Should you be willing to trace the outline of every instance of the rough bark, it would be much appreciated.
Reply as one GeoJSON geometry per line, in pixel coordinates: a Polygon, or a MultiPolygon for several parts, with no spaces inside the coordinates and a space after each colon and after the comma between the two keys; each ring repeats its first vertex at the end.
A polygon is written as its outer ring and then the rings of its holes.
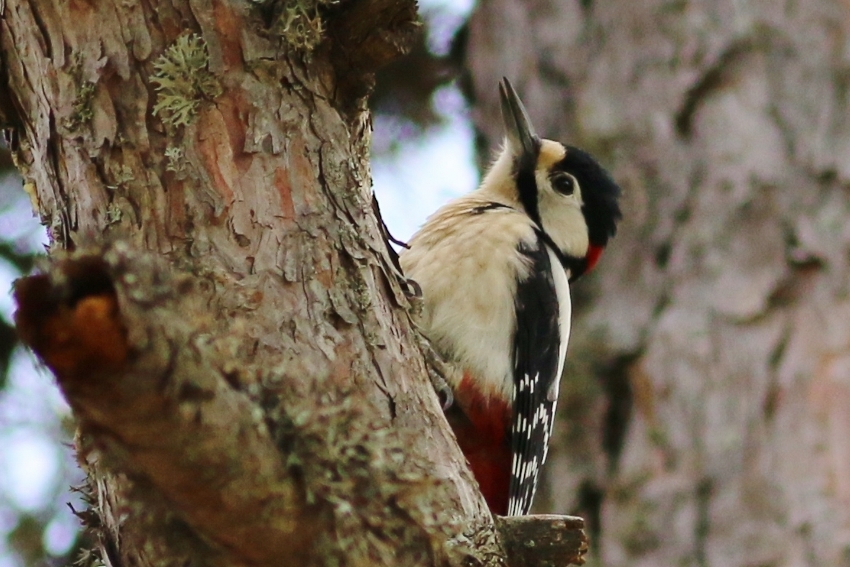
{"type": "Polygon", "coordinates": [[[527,516],[496,517],[496,523],[500,534],[501,542],[505,549],[510,567],[556,567],[564,565],[582,565],[585,561],[584,555],[588,550],[586,533],[584,531],[584,522],[581,518],[561,515],[525,515],[527,516]]]}
{"type": "Polygon", "coordinates": [[[26,314],[27,299],[22,299],[22,321],[35,320],[29,342],[51,338],[40,350],[56,373],[81,423],[77,449],[89,476],[93,514],[84,516],[101,538],[104,562],[111,565],[303,564],[304,560],[411,564],[503,561],[492,522],[449,431],[427,379],[409,309],[371,211],[368,162],[369,120],[364,98],[375,67],[404,51],[416,26],[413,1],[303,2],[308,18],[287,28],[286,11],[297,3],[223,1],[131,2],[11,1],[0,3],[0,51],[3,84],[8,86],[2,116],[18,128],[15,156],[34,206],[50,229],[53,253],[78,250],[36,286],[35,313],[26,314]],[[331,458],[285,445],[292,437],[364,463],[365,474],[387,474],[420,489],[424,470],[431,483],[423,491],[433,510],[346,478],[331,458]],[[308,33],[320,21],[329,38],[317,45],[308,33]],[[128,343],[102,341],[117,328],[126,328],[128,343]],[[71,349],[50,360],[50,340],[71,349]],[[323,438],[321,424],[338,426],[340,435],[323,438]],[[147,250],[167,263],[156,263],[137,250],[147,250]],[[318,460],[293,462],[294,456],[310,454],[318,460]],[[404,443],[404,463],[393,451],[404,443]],[[483,544],[463,546],[464,537],[483,544]],[[118,242],[105,249],[91,243],[118,242]]]}
{"type": "Polygon", "coordinates": [[[577,286],[577,315],[564,384],[557,448],[551,457],[539,509],[580,512],[589,522],[591,545],[602,565],[622,565],[847,565],[850,548],[850,384],[850,303],[847,298],[850,189],[848,93],[850,6],[840,0],[735,2],[643,0],[632,2],[482,0],[471,21],[467,57],[476,104],[475,121],[493,144],[499,139],[495,85],[504,74],[515,83],[541,133],[594,151],[625,188],[625,222],[594,276],[577,286]]]}

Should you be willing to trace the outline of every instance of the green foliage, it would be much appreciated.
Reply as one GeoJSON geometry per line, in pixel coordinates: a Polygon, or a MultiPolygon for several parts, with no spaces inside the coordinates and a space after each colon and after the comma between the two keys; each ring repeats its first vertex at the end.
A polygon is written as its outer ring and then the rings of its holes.
{"type": "Polygon", "coordinates": [[[20,273],[25,274],[30,272],[33,268],[36,256],[34,253],[24,252],[19,251],[7,241],[0,241],[0,259],[7,261],[15,267],[20,273]]]}
{"type": "MultiPolygon", "coordinates": [[[[12,354],[15,348],[18,344],[17,336],[13,327],[8,323],[4,319],[0,318],[0,390],[5,384],[8,370],[12,354]]],[[[7,261],[17,270],[22,274],[27,273],[32,270],[35,259],[35,255],[31,253],[20,252],[8,242],[0,241],[0,259],[7,261]]]]}
{"type": "Polygon", "coordinates": [[[5,385],[10,363],[13,352],[18,343],[17,337],[14,328],[1,318],[0,321],[0,391],[5,385]]]}
{"type": "Polygon", "coordinates": [[[36,565],[46,560],[46,554],[42,541],[44,528],[43,523],[38,517],[23,513],[17,517],[17,523],[8,535],[8,543],[27,565],[36,565]]]}
{"type": "Polygon", "coordinates": [[[419,34],[410,52],[378,70],[375,85],[370,97],[370,107],[375,113],[391,119],[391,122],[398,125],[394,137],[402,138],[423,134],[428,128],[442,124],[447,117],[434,106],[433,97],[436,91],[452,83],[460,74],[461,70],[458,62],[453,60],[451,54],[445,55],[436,54],[430,50],[427,43],[427,21],[423,33],[419,34]]]}
{"type": "Polygon", "coordinates": [[[198,107],[203,100],[211,100],[223,93],[218,79],[208,70],[209,58],[206,42],[199,36],[193,33],[181,35],[153,64],[155,72],[151,81],[157,84],[157,101],[153,109],[153,114],[159,117],[167,126],[176,127],[190,125],[197,113],[198,107]]]}

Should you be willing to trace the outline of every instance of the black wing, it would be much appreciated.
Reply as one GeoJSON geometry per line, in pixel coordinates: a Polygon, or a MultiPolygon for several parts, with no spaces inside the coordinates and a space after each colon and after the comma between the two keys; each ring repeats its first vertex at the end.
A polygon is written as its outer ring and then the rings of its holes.
{"type": "Polygon", "coordinates": [[[512,463],[508,510],[509,516],[526,514],[530,508],[537,485],[539,471],[545,458],[554,420],[556,400],[548,400],[547,396],[553,380],[558,380],[560,336],[559,323],[559,304],[552,269],[562,269],[560,265],[552,266],[545,244],[539,240],[535,249],[522,248],[518,250],[532,261],[532,269],[528,278],[519,283],[516,298],[516,330],[514,340],[514,397],[510,437],[511,441],[512,463]]]}

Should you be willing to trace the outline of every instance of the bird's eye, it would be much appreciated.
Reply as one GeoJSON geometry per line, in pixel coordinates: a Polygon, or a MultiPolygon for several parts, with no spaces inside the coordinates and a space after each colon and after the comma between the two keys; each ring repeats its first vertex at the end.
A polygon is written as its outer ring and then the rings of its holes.
{"type": "Polygon", "coordinates": [[[551,177],[552,188],[559,193],[565,195],[572,195],[575,188],[575,182],[572,176],[562,172],[558,172],[551,177]]]}

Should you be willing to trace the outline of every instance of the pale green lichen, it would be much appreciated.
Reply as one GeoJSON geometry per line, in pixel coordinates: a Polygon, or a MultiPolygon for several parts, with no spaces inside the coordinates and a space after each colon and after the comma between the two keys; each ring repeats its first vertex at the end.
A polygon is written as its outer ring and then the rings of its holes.
{"type": "Polygon", "coordinates": [[[321,8],[337,4],[339,0],[285,0],[281,3],[280,12],[274,27],[275,31],[285,40],[288,45],[297,50],[305,52],[310,52],[320,44],[325,34],[325,24],[321,8]]]}
{"type": "Polygon", "coordinates": [[[71,114],[63,120],[63,126],[72,132],[78,130],[84,125],[92,121],[93,115],[92,102],[94,97],[96,84],[93,82],[83,80],[83,60],[82,56],[79,52],[75,52],[71,60],[71,65],[69,71],[75,85],[79,85],[79,89],[72,105],[71,114]]]}
{"type": "Polygon", "coordinates": [[[77,557],[72,564],[77,567],[104,567],[105,565],[99,554],[99,552],[94,549],[83,548],[79,552],[77,557]]]}
{"type": "Polygon", "coordinates": [[[72,106],[72,112],[65,122],[65,127],[70,131],[74,131],[91,121],[93,117],[92,102],[95,92],[95,83],[91,82],[86,82],[81,85],[76,98],[72,106]]]}
{"type": "Polygon", "coordinates": [[[153,64],[155,72],[150,80],[157,85],[157,101],[153,109],[153,114],[159,117],[167,126],[173,127],[186,126],[192,122],[202,101],[214,99],[223,92],[218,80],[209,70],[209,57],[206,42],[196,34],[183,34],[153,64]]]}
{"type": "Polygon", "coordinates": [[[107,188],[111,190],[116,190],[121,187],[125,187],[130,181],[134,180],[134,176],[131,168],[125,164],[121,164],[119,168],[116,169],[112,168],[112,174],[115,182],[111,185],[106,185],[107,188]]]}
{"type": "Polygon", "coordinates": [[[186,168],[184,151],[182,147],[170,146],[165,149],[165,155],[168,161],[166,169],[175,173],[180,174],[184,173],[186,168]]]}
{"type": "Polygon", "coordinates": [[[339,397],[326,392],[288,391],[285,385],[278,394],[263,401],[274,438],[285,457],[286,467],[304,488],[307,504],[324,507],[334,528],[318,535],[314,548],[320,556],[318,563],[331,566],[368,564],[405,566],[431,563],[430,557],[460,528],[445,508],[449,488],[406,458],[407,449],[412,443],[411,432],[388,427],[369,412],[370,403],[357,392],[342,392],[339,397]]]}
{"type": "Polygon", "coordinates": [[[106,212],[106,221],[108,225],[119,223],[123,215],[121,209],[114,203],[109,203],[106,212]]]}

